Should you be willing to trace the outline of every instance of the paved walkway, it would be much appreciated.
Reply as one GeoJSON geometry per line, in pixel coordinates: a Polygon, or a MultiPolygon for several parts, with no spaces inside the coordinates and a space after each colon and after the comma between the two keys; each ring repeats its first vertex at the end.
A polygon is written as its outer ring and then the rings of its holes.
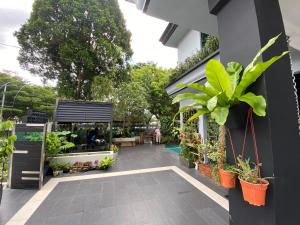
{"type": "MultiPolygon", "coordinates": [[[[101,173],[97,171],[54,179],[52,179],[12,218],[9,224],[47,225],[51,224],[60,225],[91,225],[95,224],[112,225],[178,225],[228,225],[228,201],[223,197],[226,193],[223,189],[194,170],[181,167],[178,163],[178,155],[172,153],[160,146],[141,145],[135,148],[122,149],[119,154],[119,159],[114,167],[106,173],[101,173]]],[[[6,206],[2,205],[0,210],[6,206]]]]}

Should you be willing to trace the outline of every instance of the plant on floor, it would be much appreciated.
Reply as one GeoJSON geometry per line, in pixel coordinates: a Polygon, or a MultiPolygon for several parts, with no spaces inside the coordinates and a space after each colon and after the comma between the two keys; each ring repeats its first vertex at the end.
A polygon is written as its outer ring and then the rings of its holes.
{"type": "Polygon", "coordinates": [[[251,92],[246,92],[247,88],[252,84],[275,62],[285,56],[288,52],[284,52],[280,55],[274,57],[265,62],[258,62],[259,59],[264,52],[275,43],[280,35],[279,35],[271,39],[257,54],[249,65],[244,69],[240,63],[236,62],[228,62],[226,69],[219,61],[212,59],[206,64],[206,75],[207,81],[205,85],[196,83],[190,84],[181,84],[177,86],[181,88],[187,87],[198,91],[198,93],[185,93],[177,95],[173,100],[174,104],[184,100],[191,100],[195,103],[181,108],[178,112],[186,112],[192,109],[197,109],[196,113],[189,118],[189,122],[204,114],[210,114],[212,119],[213,119],[220,125],[224,125],[227,119],[231,107],[242,102],[247,104],[253,108],[253,112],[258,116],[266,116],[266,99],[261,95],[258,96],[251,92]]]}
{"type": "Polygon", "coordinates": [[[186,148],[182,149],[180,152],[180,156],[184,157],[186,159],[193,159],[194,158],[192,153],[186,148]]]}
{"type": "Polygon", "coordinates": [[[119,149],[117,145],[112,144],[110,147],[110,151],[113,151],[113,153],[118,153],[119,151],[119,149]]]}
{"type": "Polygon", "coordinates": [[[238,163],[237,168],[234,169],[237,173],[241,184],[244,200],[255,206],[261,206],[265,205],[265,201],[266,193],[269,183],[266,178],[261,178],[260,173],[260,168],[261,164],[258,165],[258,164],[250,162],[250,159],[243,159],[240,155],[237,159],[238,163]]]}
{"type": "Polygon", "coordinates": [[[113,158],[109,157],[106,157],[100,161],[99,166],[100,169],[106,170],[111,167],[114,162],[113,158]]]}

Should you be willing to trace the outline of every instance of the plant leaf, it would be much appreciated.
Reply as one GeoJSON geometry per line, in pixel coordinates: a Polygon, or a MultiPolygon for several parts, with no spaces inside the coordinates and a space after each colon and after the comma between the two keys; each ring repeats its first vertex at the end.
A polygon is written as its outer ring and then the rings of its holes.
{"type": "Polygon", "coordinates": [[[202,109],[198,109],[196,113],[191,116],[187,121],[188,123],[195,119],[196,119],[200,116],[204,114],[210,112],[205,108],[200,108],[202,109]]]}
{"type": "Polygon", "coordinates": [[[225,107],[216,107],[214,111],[211,114],[212,118],[220,125],[224,125],[227,119],[229,112],[229,106],[225,107]]]}
{"type": "Polygon", "coordinates": [[[234,92],[239,81],[240,77],[240,73],[242,72],[243,68],[243,66],[237,62],[228,62],[226,70],[230,76],[230,81],[233,92],[234,92]]]}
{"type": "Polygon", "coordinates": [[[216,96],[212,97],[212,98],[208,100],[207,105],[207,107],[209,111],[213,111],[217,104],[218,100],[218,96],[216,96]]]}
{"type": "Polygon", "coordinates": [[[201,104],[206,105],[207,100],[209,100],[209,96],[205,95],[207,94],[201,93],[183,93],[178,95],[173,99],[172,104],[174,104],[183,100],[190,100],[197,101],[198,104],[203,103],[201,104]]]}
{"type": "Polygon", "coordinates": [[[246,89],[249,86],[257,80],[271,65],[284,56],[290,52],[286,51],[280,55],[276,56],[265,62],[260,62],[255,65],[252,69],[244,73],[240,82],[237,87],[235,92],[234,95],[237,98],[239,98],[246,89]]]}
{"type": "Polygon", "coordinates": [[[250,105],[253,109],[253,111],[256,115],[261,116],[265,116],[266,114],[266,101],[264,97],[260,95],[261,96],[258,96],[251,92],[248,92],[240,97],[239,100],[240,101],[244,102],[250,105]]]}
{"type": "Polygon", "coordinates": [[[213,59],[212,59],[207,63],[206,70],[206,75],[208,83],[215,89],[219,92],[225,92],[226,94],[229,98],[232,96],[233,92],[230,82],[230,77],[223,65],[217,60],[213,59]]]}
{"type": "Polygon", "coordinates": [[[266,45],[262,48],[261,49],[257,54],[252,61],[246,68],[244,73],[245,73],[252,69],[252,68],[257,61],[258,59],[263,53],[265,51],[275,43],[281,34],[280,32],[280,34],[270,39],[266,45]]]}
{"type": "Polygon", "coordinates": [[[196,83],[191,83],[193,84],[177,84],[176,87],[179,88],[190,88],[196,90],[197,90],[206,94],[212,97],[213,96],[215,95],[215,90],[213,90],[209,88],[204,85],[196,83]]]}

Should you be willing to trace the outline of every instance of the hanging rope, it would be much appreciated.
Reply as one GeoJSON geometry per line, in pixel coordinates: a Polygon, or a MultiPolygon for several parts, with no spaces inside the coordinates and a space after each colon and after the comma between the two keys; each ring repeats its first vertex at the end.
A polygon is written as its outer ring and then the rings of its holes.
{"type": "Polygon", "coordinates": [[[230,142],[231,147],[235,162],[236,165],[237,163],[237,158],[235,153],[235,149],[233,143],[230,130],[231,129],[227,128],[227,131],[230,142]]]}
{"type": "Polygon", "coordinates": [[[250,117],[252,113],[252,108],[250,107],[247,114],[247,117],[245,130],[243,142],[242,153],[242,159],[244,159],[244,157],[246,146],[246,139],[248,130],[248,126],[250,121],[250,117]]]}
{"type": "Polygon", "coordinates": [[[254,125],[253,116],[252,110],[251,109],[250,118],[251,130],[253,142],[254,151],[256,159],[258,170],[258,176],[261,178],[260,164],[258,150],[256,137],[254,125]]]}
{"type": "MultiPolygon", "coordinates": [[[[253,109],[251,108],[249,108],[247,115],[246,125],[244,134],[242,150],[242,161],[244,158],[246,147],[246,142],[249,125],[250,123],[251,135],[252,133],[253,147],[254,151],[257,165],[258,169],[258,176],[261,177],[260,163],[258,151],[256,136],[255,131],[253,116],[253,109]]],[[[231,133],[229,128],[227,128],[228,135],[232,151],[235,161],[236,165],[237,164],[236,157],[236,153],[232,139],[231,133]]]]}

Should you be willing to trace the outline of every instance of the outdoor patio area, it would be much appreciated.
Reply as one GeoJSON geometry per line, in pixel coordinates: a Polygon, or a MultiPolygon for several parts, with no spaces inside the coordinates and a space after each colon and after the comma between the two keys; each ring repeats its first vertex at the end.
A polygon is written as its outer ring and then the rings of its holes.
{"type": "Polygon", "coordinates": [[[228,202],[226,198],[226,191],[212,181],[202,176],[194,169],[187,169],[180,166],[177,154],[166,149],[161,145],[140,145],[134,148],[124,148],[120,150],[117,162],[108,172],[91,171],[86,173],[79,173],[50,179],[39,192],[5,189],[1,209],[1,224],[10,224],[47,225],[52,224],[59,225],[76,224],[89,225],[97,224],[110,225],[121,225],[125,224],[136,225],[149,224],[208,225],[228,225],[228,202]]]}

